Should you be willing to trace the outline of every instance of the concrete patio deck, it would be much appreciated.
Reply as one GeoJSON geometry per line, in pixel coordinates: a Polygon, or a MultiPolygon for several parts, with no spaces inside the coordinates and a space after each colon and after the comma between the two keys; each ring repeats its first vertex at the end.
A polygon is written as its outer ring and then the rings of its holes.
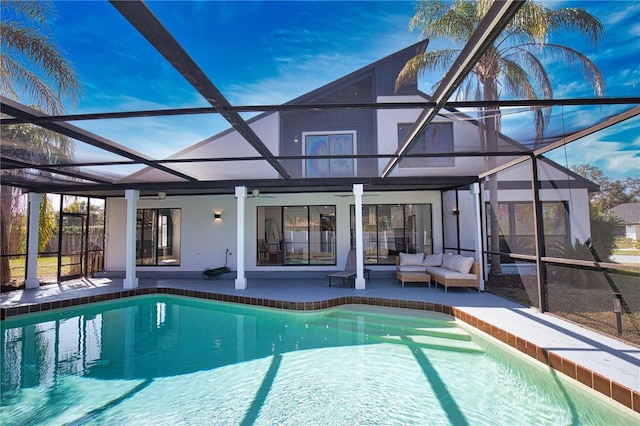
{"type": "MultiPolygon", "coordinates": [[[[451,289],[445,293],[442,287],[427,287],[423,284],[407,284],[404,288],[393,278],[375,278],[367,280],[367,290],[356,290],[348,286],[328,286],[327,278],[249,278],[247,290],[235,290],[233,278],[221,278],[213,280],[195,279],[140,279],[138,293],[146,292],[153,293],[170,289],[169,293],[257,304],[272,301],[290,302],[300,307],[309,302],[340,301],[336,304],[357,302],[390,306],[428,308],[434,306],[466,322],[607,396],[640,413],[640,348],[584,328],[549,314],[541,314],[537,310],[519,305],[490,293],[466,289],[451,289]]],[[[123,289],[122,279],[97,278],[76,280],[58,284],[42,286],[38,289],[14,291],[0,295],[2,318],[31,311],[31,306],[46,306],[50,309],[58,306],[45,305],[51,302],[82,299],[84,303],[129,295],[128,291],[123,289]]]]}

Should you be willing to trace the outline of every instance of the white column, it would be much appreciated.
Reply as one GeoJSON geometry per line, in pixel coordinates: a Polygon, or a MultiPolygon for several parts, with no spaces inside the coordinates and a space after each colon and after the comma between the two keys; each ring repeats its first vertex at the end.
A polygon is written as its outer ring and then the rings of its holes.
{"type": "Polygon", "coordinates": [[[27,249],[26,270],[25,289],[29,289],[38,288],[40,284],[37,274],[38,246],[39,232],[40,209],[40,205],[42,201],[42,194],[36,193],[28,193],[29,210],[28,231],[27,249]]]}
{"type": "Polygon", "coordinates": [[[355,282],[355,289],[366,289],[366,282],[364,278],[363,240],[362,221],[362,206],[363,184],[353,184],[353,190],[355,201],[355,223],[356,239],[355,243],[356,257],[356,264],[357,272],[355,282]]]}
{"type": "Polygon", "coordinates": [[[237,263],[236,267],[237,271],[237,276],[235,282],[235,289],[247,289],[247,281],[245,275],[244,255],[245,253],[245,205],[247,194],[247,190],[245,186],[235,187],[235,194],[237,201],[237,240],[236,255],[237,263]]]}
{"type": "Polygon", "coordinates": [[[479,269],[478,273],[480,278],[479,288],[480,292],[485,290],[485,265],[484,256],[482,248],[482,234],[481,211],[480,188],[479,183],[473,183],[470,188],[473,199],[473,206],[476,220],[475,221],[475,245],[476,259],[479,264],[479,269]]]}
{"type": "Polygon", "coordinates": [[[138,287],[138,280],[136,276],[136,220],[137,202],[139,198],[139,191],[130,189],[125,191],[125,197],[127,201],[126,212],[125,256],[125,278],[123,282],[124,289],[133,289],[138,287]]]}

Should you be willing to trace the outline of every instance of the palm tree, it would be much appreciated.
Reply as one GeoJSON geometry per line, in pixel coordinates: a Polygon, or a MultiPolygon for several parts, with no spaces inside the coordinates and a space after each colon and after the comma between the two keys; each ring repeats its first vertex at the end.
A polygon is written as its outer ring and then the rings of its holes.
{"type": "Polygon", "coordinates": [[[68,98],[74,107],[81,87],[69,62],[64,58],[58,45],[47,35],[48,23],[54,16],[53,3],[34,0],[1,0],[2,16],[0,23],[1,42],[0,59],[0,91],[3,96],[19,101],[22,92],[29,101],[45,113],[55,115],[65,112],[64,100],[68,98]]]}
{"type": "MultiPolygon", "coordinates": [[[[58,45],[47,35],[48,23],[54,15],[53,3],[29,0],[0,0],[1,9],[0,32],[1,36],[0,63],[0,93],[5,97],[31,104],[36,108],[50,115],[62,114],[65,110],[65,101],[68,100],[73,107],[82,88],[69,62],[64,57],[58,45]]],[[[47,161],[69,159],[73,152],[73,143],[67,139],[27,124],[22,125],[2,126],[3,139],[2,154],[32,161],[47,161]]],[[[18,188],[13,188],[3,184],[1,188],[0,229],[1,233],[0,254],[4,255],[9,254],[9,230],[11,213],[15,207],[15,201],[21,192],[18,188]]],[[[11,279],[8,256],[2,256],[1,273],[2,285],[11,279]]]]}
{"type": "MultiPolygon", "coordinates": [[[[553,99],[553,89],[549,75],[542,62],[541,57],[562,61],[568,66],[579,66],[586,80],[600,97],[603,93],[603,78],[598,68],[588,57],[571,47],[546,42],[548,38],[554,31],[573,31],[586,38],[587,42],[596,45],[604,33],[604,25],[596,18],[581,8],[564,8],[552,11],[538,2],[527,0],[502,33],[486,51],[462,83],[456,95],[457,99],[488,101],[498,100],[503,94],[522,99],[553,99]]],[[[418,5],[416,13],[412,18],[409,25],[410,30],[420,29],[422,38],[445,38],[461,45],[468,41],[493,1],[487,0],[457,0],[453,1],[423,0],[418,5]]],[[[459,54],[460,49],[440,49],[422,53],[409,60],[400,73],[396,81],[396,89],[408,82],[415,82],[421,74],[442,69],[449,69],[459,54]]],[[[482,107],[478,109],[480,140],[483,148],[493,151],[497,148],[498,134],[500,130],[500,112],[498,107],[482,107]]],[[[489,181],[491,216],[491,252],[497,252],[499,245],[499,227],[495,213],[497,209],[497,179],[494,175],[489,181]]],[[[536,131],[534,150],[541,141],[551,115],[551,107],[532,108],[536,131]]],[[[500,257],[493,255],[491,259],[491,274],[501,274],[500,257]]]]}

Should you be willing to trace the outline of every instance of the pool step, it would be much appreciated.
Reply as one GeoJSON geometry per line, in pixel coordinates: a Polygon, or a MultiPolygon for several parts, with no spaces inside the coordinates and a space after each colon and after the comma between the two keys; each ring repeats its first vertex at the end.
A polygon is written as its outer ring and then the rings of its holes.
{"type": "Polygon", "coordinates": [[[380,330],[379,334],[386,335],[404,335],[427,336],[446,339],[464,341],[470,341],[471,337],[463,328],[455,327],[432,325],[430,326],[419,327],[403,326],[385,326],[380,330]]]}
{"type": "Polygon", "coordinates": [[[418,335],[438,337],[454,340],[467,341],[471,341],[471,337],[466,331],[461,328],[457,327],[453,328],[449,327],[435,327],[425,327],[415,328],[411,329],[414,335],[418,335]]]}
{"type": "Polygon", "coordinates": [[[382,340],[387,342],[433,349],[470,353],[485,353],[484,349],[475,343],[469,340],[448,339],[448,338],[420,335],[388,335],[386,336],[380,336],[382,340]]]}
{"type": "MultiPolygon", "coordinates": [[[[363,322],[366,332],[377,335],[421,335],[445,338],[464,341],[470,341],[471,337],[465,330],[458,326],[452,321],[446,321],[422,320],[418,318],[412,318],[402,319],[395,317],[380,317],[371,319],[367,317],[363,322]]],[[[351,316],[342,317],[344,316],[332,316],[332,319],[342,318],[350,322],[355,321],[355,317],[351,316]]]]}
{"type": "MultiPolygon", "coordinates": [[[[452,328],[456,328],[455,319],[448,320],[440,318],[419,317],[405,316],[401,317],[367,312],[365,322],[368,324],[383,324],[386,326],[420,327],[426,325],[433,325],[442,328],[448,327],[452,328]]],[[[341,319],[354,320],[363,316],[363,314],[358,314],[357,312],[341,311],[335,311],[327,314],[326,317],[341,319]]]]}

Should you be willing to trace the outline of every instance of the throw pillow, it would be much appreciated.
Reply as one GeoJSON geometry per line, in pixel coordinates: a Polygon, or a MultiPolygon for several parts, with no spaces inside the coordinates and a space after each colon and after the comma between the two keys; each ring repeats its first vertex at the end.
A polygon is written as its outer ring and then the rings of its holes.
{"type": "Polygon", "coordinates": [[[456,256],[456,260],[455,258],[452,269],[458,272],[463,273],[469,273],[474,262],[474,258],[470,257],[456,256]]]}
{"type": "Polygon", "coordinates": [[[452,254],[450,253],[446,253],[448,254],[443,255],[442,267],[449,269],[452,269],[453,263],[456,257],[452,254]]]}
{"type": "Polygon", "coordinates": [[[414,254],[404,253],[400,252],[400,265],[422,265],[423,259],[423,253],[418,253],[414,254]]]}
{"type": "Polygon", "coordinates": [[[422,262],[423,266],[441,266],[443,258],[443,255],[440,253],[437,254],[433,254],[425,256],[423,263],[422,262]]]}

